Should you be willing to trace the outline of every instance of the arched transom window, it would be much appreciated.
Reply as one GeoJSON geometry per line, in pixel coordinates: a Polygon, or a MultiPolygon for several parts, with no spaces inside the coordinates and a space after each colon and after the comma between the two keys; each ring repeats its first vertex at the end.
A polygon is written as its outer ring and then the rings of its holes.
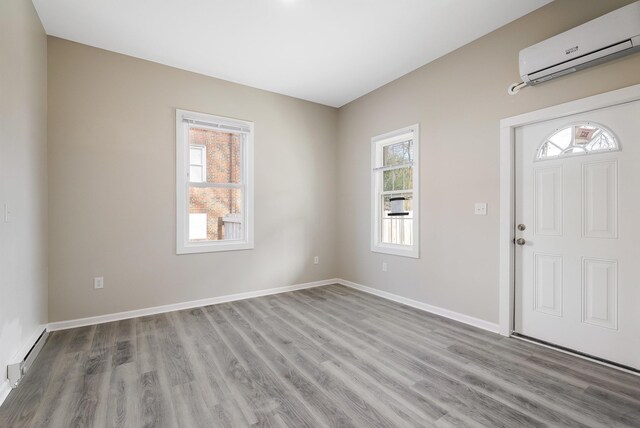
{"type": "Polygon", "coordinates": [[[577,123],[560,129],[555,132],[542,143],[536,155],[536,160],[543,160],[576,155],[585,155],[604,152],[620,150],[618,142],[612,132],[599,124],[585,122],[583,123],[577,123]]]}

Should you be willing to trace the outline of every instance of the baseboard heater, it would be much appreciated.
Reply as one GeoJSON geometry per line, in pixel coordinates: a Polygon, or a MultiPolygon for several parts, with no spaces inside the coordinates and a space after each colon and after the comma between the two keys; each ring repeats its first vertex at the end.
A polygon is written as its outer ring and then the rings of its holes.
{"type": "Polygon", "coordinates": [[[7,365],[7,375],[11,388],[16,388],[33,363],[46,342],[49,334],[46,329],[45,329],[31,348],[22,361],[13,364],[7,365]]]}

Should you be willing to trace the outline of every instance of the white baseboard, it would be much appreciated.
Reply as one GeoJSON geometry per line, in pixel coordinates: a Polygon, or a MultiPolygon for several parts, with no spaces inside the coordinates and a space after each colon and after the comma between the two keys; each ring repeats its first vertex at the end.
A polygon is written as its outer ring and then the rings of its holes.
{"type": "MultiPolygon", "coordinates": [[[[92,317],[49,323],[47,327],[49,331],[61,330],[139,317],[144,316],[217,304],[276,294],[331,284],[339,284],[422,310],[496,333],[499,333],[499,325],[483,320],[411,299],[339,278],[330,279],[282,287],[235,294],[192,301],[147,308],[92,317]]],[[[38,334],[33,341],[37,340],[38,334]]]]}
{"type": "Polygon", "coordinates": [[[451,319],[473,326],[495,333],[499,333],[499,324],[493,323],[456,312],[397,295],[370,287],[342,279],[337,279],[338,283],[345,286],[371,294],[399,303],[451,319]]]}
{"type": "Polygon", "coordinates": [[[198,300],[128,311],[66,321],[52,322],[48,324],[48,331],[54,331],[104,323],[174,311],[188,309],[210,305],[235,301],[264,296],[327,285],[339,283],[339,279],[324,280],[306,283],[269,289],[248,292],[198,300]]]}

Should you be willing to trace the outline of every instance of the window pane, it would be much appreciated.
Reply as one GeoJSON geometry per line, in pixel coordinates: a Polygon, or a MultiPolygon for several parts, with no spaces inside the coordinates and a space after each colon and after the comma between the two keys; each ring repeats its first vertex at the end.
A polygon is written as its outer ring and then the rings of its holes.
{"type": "Polygon", "coordinates": [[[557,156],[561,154],[561,150],[556,146],[548,142],[542,147],[540,154],[539,155],[540,158],[549,157],[553,157],[557,156]]]}
{"type": "MultiPolygon", "coordinates": [[[[216,187],[199,188],[190,186],[189,191],[189,208],[190,218],[192,213],[206,213],[206,240],[214,241],[227,240],[240,240],[244,239],[244,233],[242,213],[242,201],[243,193],[242,189],[234,188],[233,189],[216,187]]],[[[190,232],[190,241],[194,241],[190,232]]]]}
{"type": "Polygon", "coordinates": [[[549,140],[560,149],[564,149],[568,147],[571,143],[572,135],[572,128],[571,127],[564,129],[557,133],[553,135],[549,140]]]}
{"type": "Polygon", "coordinates": [[[238,134],[215,130],[193,127],[189,128],[189,143],[192,145],[201,145],[205,147],[206,159],[205,163],[207,167],[205,181],[212,183],[229,183],[240,184],[242,179],[241,166],[241,161],[242,135],[238,134]]]}
{"type": "Polygon", "coordinates": [[[391,212],[391,203],[390,199],[394,198],[403,197],[407,199],[403,203],[403,212],[412,212],[412,202],[413,196],[411,192],[405,192],[403,193],[397,193],[382,195],[382,199],[383,203],[382,205],[383,209],[383,217],[387,217],[391,212]]]}
{"type": "Polygon", "coordinates": [[[380,239],[382,243],[401,245],[407,245],[409,246],[413,244],[413,213],[412,202],[413,196],[411,192],[405,192],[386,195],[382,195],[381,207],[382,211],[381,216],[381,234],[380,239]],[[391,198],[403,197],[407,198],[403,203],[403,213],[407,213],[407,215],[389,215],[392,214],[398,214],[391,211],[391,198]]]}
{"type": "Polygon", "coordinates": [[[595,133],[593,138],[588,144],[586,148],[588,151],[611,150],[616,150],[616,144],[612,136],[606,132],[599,130],[599,132],[595,133]]]}
{"type": "Polygon", "coordinates": [[[412,167],[405,167],[386,171],[383,171],[383,191],[412,190],[413,186],[413,172],[412,167]]]}
{"type": "Polygon", "coordinates": [[[412,160],[412,145],[410,141],[398,143],[388,145],[383,147],[383,166],[393,166],[408,163],[412,160]]]}
{"type": "Polygon", "coordinates": [[[203,176],[203,170],[202,166],[190,166],[190,168],[189,177],[191,182],[202,182],[204,181],[203,176]]]}
{"type": "Polygon", "coordinates": [[[412,167],[406,167],[395,170],[395,176],[394,185],[392,190],[412,190],[412,167]]]}
{"type": "Polygon", "coordinates": [[[194,147],[190,148],[190,164],[193,165],[203,165],[203,150],[199,148],[192,148],[194,147]]]}
{"type": "Polygon", "coordinates": [[[406,190],[413,189],[413,167],[403,168],[403,170],[405,187],[403,188],[406,190]]]}
{"type": "Polygon", "coordinates": [[[395,175],[395,170],[389,170],[383,172],[383,190],[386,191],[390,191],[394,190],[393,185],[394,185],[395,175]]]}
{"type": "Polygon", "coordinates": [[[192,241],[207,240],[207,213],[189,213],[189,240],[192,241]]]}

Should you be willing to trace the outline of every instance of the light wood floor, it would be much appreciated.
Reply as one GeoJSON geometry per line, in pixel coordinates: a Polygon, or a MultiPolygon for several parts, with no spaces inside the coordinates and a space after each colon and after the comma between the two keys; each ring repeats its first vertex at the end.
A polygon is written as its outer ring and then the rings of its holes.
{"type": "Polygon", "coordinates": [[[509,339],[337,285],[57,332],[53,333],[20,387],[12,392],[0,409],[0,427],[77,427],[129,426],[134,427],[221,427],[272,426],[305,427],[467,426],[514,427],[541,426],[640,426],[640,378],[514,339],[509,339]]]}

